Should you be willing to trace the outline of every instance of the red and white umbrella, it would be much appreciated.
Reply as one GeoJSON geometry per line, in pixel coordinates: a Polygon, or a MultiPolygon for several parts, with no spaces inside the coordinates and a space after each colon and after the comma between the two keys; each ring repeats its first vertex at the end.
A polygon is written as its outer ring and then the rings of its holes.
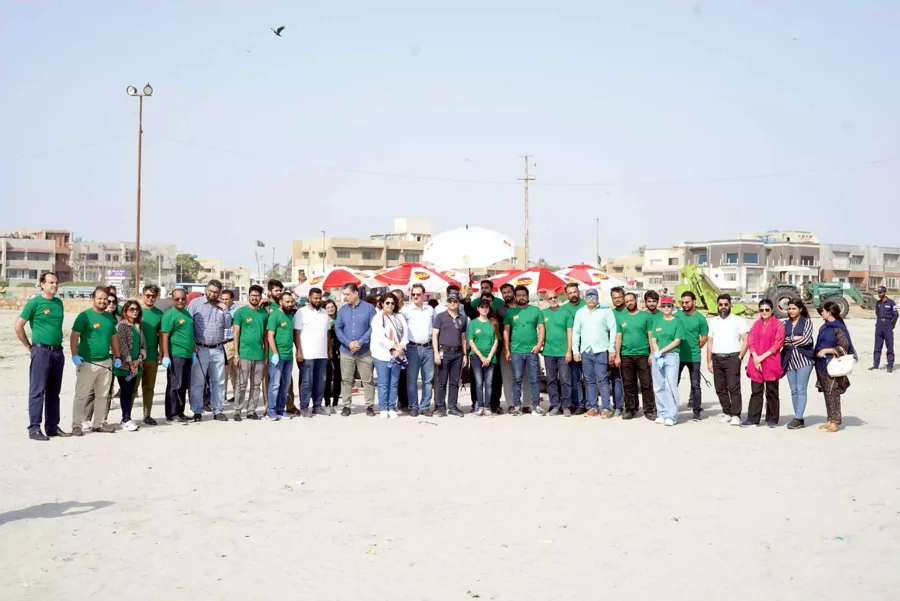
{"type": "Polygon", "coordinates": [[[565,288],[567,281],[546,267],[533,266],[526,270],[515,270],[490,278],[496,289],[508,283],[513,286],[525,286],[529,291],[529,296],[535,296],[541,292],[557,292],[565,288]]]}
{"type": "Polygon", "coordinates": [[[591,287],[599,287],[606,291],[618,286],[624,287],[628,284],[623,280],[610,276],[606,273],[599,270],[588,264],[577,264],[556,272],[561,277],[568,283],[575,282],[591,287]]]}
{"type": "Polygon", "coordinates": [[[384,285],[408,290],[415,284],[421,284],[427,293],[432,293],[444,291],[448,285],[456,285],[462,287],[462,282],[447,276],[440,272],[419,263],[404,263],[393,268],[375,274],[374,279],[384,285]]]}
{"type": "Polygon", "coordinates": [[[301,284],[293,288],[292,292],[293,296],[298,298],[308,295],[310,289],[314,287],[324,290],[328,290],[341,287],[346,284],[351,283],[358,285],[368,284],[364,273],[350,268],[344,267],[336,266],[323,273],[315,274],[311,277],[301,284]]]}

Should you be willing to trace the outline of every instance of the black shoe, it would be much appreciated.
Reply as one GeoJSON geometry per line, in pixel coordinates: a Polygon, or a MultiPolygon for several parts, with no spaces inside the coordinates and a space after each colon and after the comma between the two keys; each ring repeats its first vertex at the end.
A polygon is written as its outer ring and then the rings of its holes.
{"type": "Polygon", "coordinates": [[[233,419],[235,422],[239,422],[243,420],[242,419],[240,412],[236,412],[233,417],[233,419]]]}
{"type": "Polygon", "coordinates": [[[503,415],[504,411],[502,407],[499,406],[495,408],[491,408],[491,411],[493,415],[503,415]]]}
{"type": "Polygon", "coordinates": [[[888,372],[886,373],[892,373],[893,371],[893,366],[888,366],[886,371],[888,372]]]}
{"type": "Polygon", "coordinates": [[[35,430],[29,433],[29,439],[37,441],[48,441],[49,437],[47,436],[39,430],[35,430]]]}
{"type": "MultiPolygon", "coordinates": [[[[191,420],[191,419],[184,415],[176,415],[174,419],[176,421],[180,423],[184,423],[192,421],[191,420]]],[[[198,416],[200,415],[196,416],[194,417],[200,417],[198,416]]]]}
{"type": "Polygon", "coordinates": [[[83,435],[83,431],[81,426],[74,426],[71,435],[77,437],[82,437],[83,435]]]}
{"type": "Polygon", "coordinates": [[[805,427],[805,423],[803,419],[794,418],[787,426],[787,429],[795,430],[796,429],[800,429],[805,427]]]}
{"type": "Polygon", "coordinates": [[[872,366],[867,369],[870,371],[877,370],[879,369],[878,366],[872,366]]]}
{"type": "Polygon", "coordinates": [[[409,417],[416,418],[414,417],[418,417],[419,412],[417,408],[411,408],[409,412],[409,417]]]}
{"type": "Polygon", "coordinates": [[[234,397],[231,397],[224,402],[229,403],[233,403],[234,401],[234,397]]]}
{"type": "Polygon", "coordinates": [[[464,415],[462,411],[461,411],[457,408],[451,408],[447,413],[448,415],[461,418],[465,416],[464,415]]]}
{"type": "Polygon", "coordinates": [[[633,419],[635,415],[633,411],[627,410],[626,410],[623,415],[623,419],[625,420],[629,420],[633,419]]]}
{"type": "Polygon", "coordinates": [[[582,406],[579,406],[578,408],[573,411],[574,415],[579,416],[584,415],[587,411],[586,407],[582,406]]]}
{"type": "Polygon", "coordinates": [[[528,406],[524,406],[521,408],[521,412],[524,414],[528,414],[532,413],[532,407],[528,406]]]}
{"type": "Polygon", "coordinates": [[[351,415],[351,411],[350,407],[346,407],[346,406],[342,408],[341,415],[346,417],[351,415]]]}
{"type": "Polygon", "coordinates": [[[649,420],[651,421],[655,421],[657,417],[657,413],[656,412],[652,412],[650,413],[644,412],[644,417],[649,420]]]}
{"type": "Polygon", "coordinates": [[[429,408],[424,411],[423,414],[425,417],[429,418],[433,417],[433,410],[429,408]]]}
{"type": "Polygon", "coordinates": [[[437,417],[447,417],[449,412],[445,409],[438,409],[437,412],[437,417]]]}
{"type": "Polygon", "coordinates": [[[157,421],[153,418],[149,416],[145,416],[142,422],[146,425],[154,426],[157,425],[157,421]]]}
{"type": "Polygon", "coordinates": [[[201,422],[202,420],[202,414],[200,413],[198,413],[193,415],[193,422],[201,422]]]}
{"type": "Polygon", "coordinates": [[[226,415],[222,413],[221,413],[214,415],[214,420],[217,421],[222,421],[226,422],[229,421],[226,415]]]}
{"type": "Polygon", "coordinates": [[[251,420],[259,420],[261,419],[258,414],[254,411],[247,414],[246,419],[251,420]]]}
{"type": "Polygon", "coordinates": [[[212,412],[213,410],[210,404],[206,403],[203,406],[203,411],[206,412],[212,412]]]}
{"type": "Polygon", "coordinates": [[[367,407],[365,412],[367,416],[372,417],[376,416],[375,415],[375,411],[373,407],[367,407]]]}
{"type": "Polygon", "coordinates": [[[62,430],[58,428],[57,428],[56,432],[47,434],[48,437],[60,437],[62,438],[69,437],[72,435],[69,433],[67,433],[62,430]]]}
{"type": "Polygon", "coordinates": [[[698,422],[702,420],[701,413],[702,409],[693,409],[692,414],[692,420],[694,421],[698,421],[698,422]]]}

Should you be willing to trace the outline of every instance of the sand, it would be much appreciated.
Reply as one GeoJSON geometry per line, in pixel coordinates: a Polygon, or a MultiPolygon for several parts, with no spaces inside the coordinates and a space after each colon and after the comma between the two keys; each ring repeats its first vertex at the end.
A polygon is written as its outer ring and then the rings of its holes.
{"type": "MultiPolygon", "coordinates": [[[[5,409],[0,431],[3,482],[0,501],[0,599],[250,600],[271,598],[365,600],[738,599],[894,600],[900,597],[900,441],[895,423],[900,373],[857,371],[844,401],[844,429],[829,435],[815,428],[824,421],[824,403],[811,384],[806,430],[744,429],[720,425],[714,391],[704,386],[705,421],[692,424],[683,409],[680,425],[669,429],[646,421],[520,417],[377,420],[358,414],[273,423],[249,421],[145,427],[135,433],[97,434],[39,443],[27,439],[27,355],[12,334],[13,312],[0,313],[0,399],[5,409]]],[[[874,321],[851,320],[850,329],[865,367],[871,362],[874,321]]],[[[67,362],[62,395],[62,424],[69,429],[75,370],[67,362]]],[[[782,426],[792,417],[789,389],[782,381],[782,426]]],[[[161,420],[165,377],[158,381],[155,414],[161,420]]]]}

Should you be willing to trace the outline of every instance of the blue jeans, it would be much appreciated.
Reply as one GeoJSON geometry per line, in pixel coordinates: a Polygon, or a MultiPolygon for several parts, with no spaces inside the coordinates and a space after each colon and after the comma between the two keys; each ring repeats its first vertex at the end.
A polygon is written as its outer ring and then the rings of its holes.
{"type": "Polygon", "coordinates": [[[549,357],[545,356],[544,361],[547,377],[547,389],[551,408],[571,409],[572,405],[572,392],[569,368],[570,364],[566,362],[565,357],[549,357]]]}
{"type": "Polygon", "coordinates": [[[528,381],[531,392],[532,406],[538,406],[540,398],[538,381],[539,375],[540,364],[538,355],[533,353],[511,353],[511,364],[513,375],[513,405],[517,407],[521,406],[523,379],[527,371],[528,381]]]}
{"type": "Polygon", "coordinates": [[[198,360],[193,363],[191,374],[190,399],[191,410],[198,415],[203,412],[205,382],[208,377],[210,388],[210,400],[214,414],[218,415],[223,412],[225,389],[225,368],[226,360],[223,346],[213,349],[198,347],[197,352],[198,360]]]}
{"type": "Polygon", "coordinates": [[[677,421],[679,396],[678,395],[678,376],[680,360],[677,352],[664,353],[665,364],[661,370],[654,359],[652,366],[652,375],[657,412],[658,417],[669,418],[677,421]]]}
{"type": "Polygon", "coordinates": [[[398,387],[401,369],[398,363],[390,361],[385,361],[373,358],[375,372],[377,377],[378,407],[380,411],[396,411],[397,407],[398,387]]]}
{"type": "Polygon", "coordinates": [[[583,371],[581,362],[573,362],[569,364],[569,368],[571,387],[571,404],[573,408],[583,407],[585,402],[584,393],[582,386],[583,371]]]}
{"type": "Polygon", "coordinates": [[[308,409],[310,397],[312,400],[312,404],[313,408],[321,407],[325,389],[325,382],[327,365],[329,360],[325,358],[319,359],[305,359],[302,363],[302,372],[300,380],[300,397],[297,404],[299,409],[304,410],[308,409]]]}
{"type": "Polygon", "coordinates": [[[283,415],[285,411],[287,393],[290,385],[293,363],[293,359],[279,360],[275,366],[268,360],[269,370],[269,386],[267,400],[267,416],[273,418],[283,415]]]}
{"type": "Polygon", "coordinates": [[[700,382],[701,378],[700,371],[700,362],[682,362],[679,368],[679,384],[680,382],[681,374],[686,367],[689,373],[691,390],[690,397],[690,406],[694,409],[701,409],[701,389],[700,382]]]}
{"type": "Polygon", "coordinates": [[[406,355],[408,360],[407,373],[407,391],[410,409],[417,407],[421,411],[427,410],[431,404],[434,374],[433,346],[419,346],[411,344],[407,348],[406,355]],[[421,401],[419,401],[417,383],[420,371],[422,376],[422,394],[421,401]]]}
{"type": "Polygon", "coordinates": [[[585,401],[587,409],[598,409],[598,386],[603,409],[610,410],[610,390],[608,378],[608,351],[598,353],[587,352],[582,354],[582,366],[585,382],[585,401]]]}
{"type": "Polygon", "coordinates": [[[809,379],[814,367],[812,364],[801,368],[788,370],[786,375],[789,382],[795,418],[802,420],[804,415],[807,402],[807,391],[809,379]]]}
{"type": "Polygon", "coordinates": [[[615,367],[608,367],[608,377],[610,385],[614,409],[624,409],[624,389],[620,369],[615,367]]]}
{"type": "Polygon", "coordinates": [[[60,393],[65,361],[63,350],[53,350],[42,347],[32,347],[29,374],[29,432],[39,431],[44,414],[44,426],[46,434],[54,434],[58,429],[60,418],[60,393]]]}
{"type": "Polygon", "coordinates": [[[493,377],[495,366],[493,362],[486,367],[482,366],[481,359],[474,355],[470,355],[470,366],[474,385],[472,389],[473,399],[473,405],[476,410],[481,409],[490,409],[491,399],[493,388],[493,377]]]}

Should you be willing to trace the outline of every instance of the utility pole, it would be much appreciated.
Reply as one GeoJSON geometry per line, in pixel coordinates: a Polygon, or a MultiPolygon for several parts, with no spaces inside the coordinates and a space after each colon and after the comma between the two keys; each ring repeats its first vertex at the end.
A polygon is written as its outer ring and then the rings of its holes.
{"type": "Polygon", "coordinates": [[[596,249],[595,256],[596,254],[597,265],[598,271],[600,268],[600,221],[599,216],[596,220],[596,249]]]}
{"type": "Polygon", "coordinates": [[[529,174],[529,160],[532,155],[524,155],[525,169],[525,174],[523,178],[518,178],[524,182],[524,240],[525,262],[525,266],[520,268],[525,269],[530,265],[529,260],[529,182],[535,180],[535,177],[529,174]]]}
{"type": "Polygon", "coordinates": [[[322,271],[323,276],[326,270],[326,247],[325,249],[326,241],[326,234],[325,230],[321,230],[322,236],[323,245],[322,252],[322,271]]]}

